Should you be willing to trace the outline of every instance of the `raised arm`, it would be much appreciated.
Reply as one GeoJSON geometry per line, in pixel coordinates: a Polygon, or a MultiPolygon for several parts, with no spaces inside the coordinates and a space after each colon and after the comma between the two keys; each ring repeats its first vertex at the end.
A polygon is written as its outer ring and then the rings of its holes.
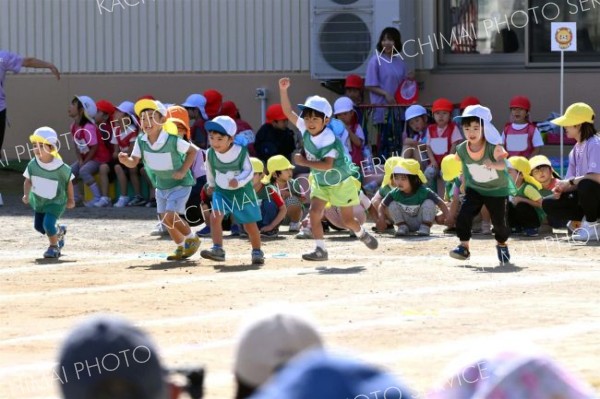
{"type": "Polygon", "coordinates": [[[279,79],[280,98],[280,102],[284,113],[289,120],[295,125],[296,125],[298,119],[298,115],[293,111],[291,103],[288,94],[288,90],[291,84],[290,79],[286,77],[279,79]]]}

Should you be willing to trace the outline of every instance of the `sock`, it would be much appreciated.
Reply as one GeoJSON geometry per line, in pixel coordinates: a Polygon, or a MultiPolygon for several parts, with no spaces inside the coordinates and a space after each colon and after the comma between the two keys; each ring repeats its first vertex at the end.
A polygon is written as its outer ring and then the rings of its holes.
{"type": "Polygon", "coordinates": [[[186,239],[192,239],[196,237],[196,235],[192,232],[186,236],[186,239]]]}
{"type": "Polygon", "coordinates": [[[92,193],[95,198],[100,198],[101,196],[101,194],[99,186],[98,187],[97,183],[93,183],[92,185],[89,185],[89,189],[90,189],[92,193]]]}
{"type": "Polygon", "coordinates": [[[318,248],[322,248],[320,249],[326,250],[324,240],[320,239],[321,240],[317,239],[316,241],[315,239],[316,247],[318,248]]]}
{"type": "Polygon", "coordinates": [[[176,243],[177,246],[179,247],[179,246],[183,247],[184,246],[184,242],[180,242],[182,243],[176,243]]]}
{"type": "Polygon", "coordinates": [[[358,238],[362,238],[366,233],[366,229],[365,231],[364,226],[361,225],[360,228],[361,229],[357,232],[355,232],[355,233],[358,238]]]}

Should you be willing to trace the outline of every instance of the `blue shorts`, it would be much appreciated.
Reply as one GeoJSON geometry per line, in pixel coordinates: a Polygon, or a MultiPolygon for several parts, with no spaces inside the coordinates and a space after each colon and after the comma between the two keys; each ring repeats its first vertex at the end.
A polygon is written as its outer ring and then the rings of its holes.
{"type": "Polygon", "coordinates": [[[157,213],[162,214],[166,212],[175,212],[179,214],[185,214],[186,210],[186,203],[192,190],[192,186],[176,186],[175,188],[163,190],[159,189],[155,189],[155,196],[157,204],[157,213]]]}
{"type": "Polygon", "coordinates": [[[213,194],[212,203],[212,210],[217,212],[226,216],[230,214],[234,216],[236,223],[243,224],[257,222],[262,220],[261,210],[255,196],[250,197],[244,196],[234,196],[234,200],[229,198],[219,191],[215,190],[213,194]]]}

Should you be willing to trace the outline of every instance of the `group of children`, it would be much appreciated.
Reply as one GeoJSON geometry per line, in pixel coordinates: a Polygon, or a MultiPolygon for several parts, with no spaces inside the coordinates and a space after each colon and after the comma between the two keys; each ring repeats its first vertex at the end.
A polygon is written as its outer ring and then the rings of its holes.
{"type": "Polygon", "coordinates": [[[555,186],[559,180],[546,157],[537,154],[542,143],[540,133],[528,119],[530,104],[527,98],[518,95],[510,101],[512,120],[501,133],[491,124],[492,113],[475,98],[464,99],[460,116],[452,118],[454,105],[447,99],[436,99],[432,108],[434,123],[428,124],[427,110],[418,104],[407,108],[403,154],[386,159],[382,186],[370,200],[361,189],[365,177],[358,166],[363,164],[365,136],[354,101],[348,97],[340,97],[333,106],[324,98],[314,95],[298,106],[299,115],[294,112],[288,94],[290,79],[282,78],[279,83],[281,101],[267,110],[268,124],[283,135],[280,143],[271,130],[260,139],[253,136],[234,105],[225,108],[219,93],[213,90],[189,96],[182,105],[166,106],[148,95],[134,103],[126,101],[115,107],[107,101],[96,102],[86,96],[75,96],[67,112],[74,120],[71,129],[79,160],[69,167],[62,162],[56,150],[58,139],[52,128],[39,128],[30,138],[36,154],[25,171],[24,202],[31,204],[35,212],[35,229],[49,236],[50,246],[43,256],[58,257],[64,242],[65,226],[56,223],[66,207],[73,207],[78,200],[79,189],[74,189],[73,178],[83,180],[93,194],[93,206],[101,207],[111,203],[107,195],[110,173],[119,177],[121,195],[114,206],[125,206],[132,201],[127,195],[129,174],[135,193],[134,201],[143,201],[139,185],[139,167],[143,162],[143,173],[152,185],[160,222],[176,245],[168,260],[188,259],[199,250],[201,236],[211,235],[213,246],[200,252],[201,257],[215,261],[224,261],[223,222],[227,218],[247,236],[252,246],[251,259],[253,264],[264,264],[261,237],[275,237],[282,222],[287,223],[298,238],[315,238],[315,250],[301,255],[304,260],[322,261],[328,259],[322,222],[327,221],[334,227],[348,230],[370,249],[378,248],[377,239],[363,227],[368,215],[375,221],[374,231],[382,232],[395,225],[394,236],[417,235],[428,236],[434,223],[446,224],[448,232],[456,232],[460,243],[449,255],[464,261],[470,257],[469,245],[474,218],[481,214],[482,224],[492,225],[500,263],[511,261],[507,241],[512,231],[535,237],[542,222],[562,228],[561,222],[546,216],[542,208],[542,197],[556,194],[555,186]],[[196,233],[191,231],[188,215],[190,201],[196,201],[204,211],[205,228],[196,233]],[[288,135],[287,121],[291,121],[301,133],[301,149],[291,151],[296,134],[288,135]],[[311,171],[305,183],[293,178],[296,167],[311,171]],[[309,212],[303,211],[309,195],[309,212]],[[208,105],[207,97],[220,106],[208,105]],[[114,144],[112,154],[107,142],[114,144]],[[100,184],[94,179],[98,172],[100,184]]]}

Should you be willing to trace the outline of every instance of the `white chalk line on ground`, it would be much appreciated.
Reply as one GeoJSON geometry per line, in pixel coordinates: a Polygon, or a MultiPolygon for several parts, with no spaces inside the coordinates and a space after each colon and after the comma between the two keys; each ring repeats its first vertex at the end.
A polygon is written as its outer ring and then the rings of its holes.
{"type": "MultiPolygon", "coordinates": [[[[437,294],[447,292],[459,292],[472,291],[476,289],[492,288],[542,284],[581,280],[590,281],[595,277],[600,277],[600,272],[580,272],[569,274],[565,273],[543,276],[528,276],[515,279],[506,278],[501,280],[485,281],[476,281],[451,285],[447,284],[437,286],[421,287],[406,289],[401,289],[396,292],[356,294],[342,297],[301,302],[303,307],[315,307],[345,305],[349,305],[353,303],[365,304],[370,302],[393,299],[410,295],[417,296],[427,294],[437,294]]],[[[247,308],[238,310],[220,310],[194,315],[161,318],[137,323],[140,327],[158,327],[188,325],[192,323],[222,318],[233,318],[238,319],[247,315],[252,309],[247,308]]],[[[42,341],[57,340],[64,336],[68,331],[61,330],[52,332],[0,340],[0,346],[19,345],[42,341]]]]}

